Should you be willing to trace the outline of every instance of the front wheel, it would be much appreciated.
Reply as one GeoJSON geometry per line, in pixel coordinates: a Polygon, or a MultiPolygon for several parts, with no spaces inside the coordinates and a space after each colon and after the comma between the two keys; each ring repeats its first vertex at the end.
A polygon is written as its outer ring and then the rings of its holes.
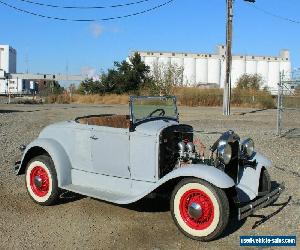
{"type": "Polygon", "coordinates": [[[52,159],[47,155],[39,155],[31,160],[27,165],[25,173],[25,182],[28,193],[33,200],[35,202],[41,205],[52,205],[58,200],[59,196],[59,191],[56,171],[52,159]]]}
{"type": "Polygon", "coordinates": [[[171,198],[171,202],[170,206],[173,219],[178,228],[187,236],[193,239],[204,241],[209,241],[218,237],[224,230],[227,225],[229,216],[229,205],[227,197],[224,191],[203,180],[195,178],[187,178],[179,182],[173,191],[171,198]]]}

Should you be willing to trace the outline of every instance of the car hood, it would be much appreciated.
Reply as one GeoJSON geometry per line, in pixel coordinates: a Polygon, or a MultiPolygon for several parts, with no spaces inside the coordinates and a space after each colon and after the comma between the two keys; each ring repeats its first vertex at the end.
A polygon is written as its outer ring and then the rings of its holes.
{"type": "Polygon", "coordinates": [[[176,121],[164,119],[161,119],[159,120],[146,121],[136,126],[135,130],[138,134],[139,133],[147,135],[155,135],[159,134],[161,130],[169,126],[175,125],[179,123],[176,121]]]}

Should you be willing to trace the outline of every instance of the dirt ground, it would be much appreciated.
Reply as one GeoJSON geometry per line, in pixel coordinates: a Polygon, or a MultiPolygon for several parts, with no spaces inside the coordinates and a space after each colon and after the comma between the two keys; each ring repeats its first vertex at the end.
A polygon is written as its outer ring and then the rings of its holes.
{"type": "MultiPolygon", "coordinates": [[[[199,133],[200,138],[208,146],[216,140],[220,132],[232,129],[242,137],[253,137],[257,150],[262,152],[273,161],[273,166],[269,169],[272,179],[278,183],[285,182],[286,189],[275,205],[261,210],[254,215],[241,222],[237,222],[233,215],[225,233],[220,239],[207,243],[199,242],[189,239],[179,232],[172,220],[168,206],[163,200],[144,199],[138,203],[128,206],[119,206],[98,200],[69,193],[63,194],[60,204],[49,207],[42,207],[33,203],[27,194],[24,183],[24,176],[16,177],[11,167],[14,160],[18,153],[17,147],[21,144],[26,144],[38,136],[39,132],[47,125],[56,122],[71,119],[81,115],[108,113],[124,114],[128,112],[128,105],[10,105],[0,104],[0,249],[149,249],[235,249],[239,247],[239,235],[296,235],[299,243],[300,231],[300,194],[299,190],[300,172],[300,138],[288,137],[276,138],[276,110],[233,109],[233,115],[229,117],[223,117],[221,108],[209,108],[201,107],[193,108],[179,107],[181,122],[193,125],[195,130],[209,132],[209,134],[199,133]]],[[[300,117],[296,115],[295,119],[289,121],[291,127],[300,128],[300,117]]]]}

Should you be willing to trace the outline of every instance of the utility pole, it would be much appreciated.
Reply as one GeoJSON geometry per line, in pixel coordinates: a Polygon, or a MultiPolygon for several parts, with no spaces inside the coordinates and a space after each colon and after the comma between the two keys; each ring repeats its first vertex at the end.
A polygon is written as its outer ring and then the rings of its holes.
{"type": "MultiPolygon", "coordinates": [[[[223,115],[230,115],[230,111],[231,91],[231,77],[232,57],[232,43],[233,11],[233,1],[235,0],[226,0],[227,10],[226,34],[226,64],[225,81],[224,85],[223,102],[223,115]]],[[[255,3],[256,0],[244,0],[245,2],[254,3],[255,3]]]]}
{"type": "Polygon", "coordinates": [[[226,71],[224,87],[223,100],[223,114],[226,115],[230,115],[230,110],[231,90],[231,75],[232,55],[231,51],[232,49],[232,33],[233,13],[233,0],[226,0],[227,4],[227,13],[226,34],[226,71]]]}

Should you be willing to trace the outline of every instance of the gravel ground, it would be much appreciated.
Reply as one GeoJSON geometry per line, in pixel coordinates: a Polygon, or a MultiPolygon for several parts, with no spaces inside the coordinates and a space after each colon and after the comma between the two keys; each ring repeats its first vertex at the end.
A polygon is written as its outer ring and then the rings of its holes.
{"type": "MultiPolygon", "coordinates": [[[[262,224],[255,226],[262,218],[258,216],[248,218],[242,223],[232,219],[224,237],[209,243],[202,243],[189,239],[180,233],[173,222],[167,204],[160,200],[145,199],[138,203],[128,206],[119,206],[82,196],[66,193],[59,205],[48,207],[41,207],[32,202],[26,192],[23,177],[16,177],[11,169],[11,165],[18,153],[17,147],[22,143],[26,144],[38,136],[39,132],[48,124],[90,114],[110,113],[123,114],[127,113],[128,106],[109,105],[8,105],[0,104],[0,228],[0,249],[51,249],[55,248],[66,249],[167,249],[198,249],[202,248],[217,249],[236,249],[239,245],[239,235],[296,235],[299,239],[300,217],[300,195],[299,191],[300,171],[300,138],[275,137],[275,130],[276,110],[233,109],[233,115],[229,117],[221,116],[221,108],[194,108],[180,107],[180,114],[181,122],[193,125],[196,130],[202,130],[213,134],[199,134],[200,138],[209,146],[219,135],[214,132],[222,132],[229,129],[233,129],[242,137],[250,136],[254,139],[257,149],[273,160],[274,166],[269,170],[273,180],[280,182],[284,181],[286,185],[286,190],[276,203],[283,205],[269,207],[257,212],[256,215],[269,215],[277,211],[274,215],[262,224]]],[[[300,117],[296,115],[295,119],[289,121],[289,126],[300,128],[300,117]]]]}

